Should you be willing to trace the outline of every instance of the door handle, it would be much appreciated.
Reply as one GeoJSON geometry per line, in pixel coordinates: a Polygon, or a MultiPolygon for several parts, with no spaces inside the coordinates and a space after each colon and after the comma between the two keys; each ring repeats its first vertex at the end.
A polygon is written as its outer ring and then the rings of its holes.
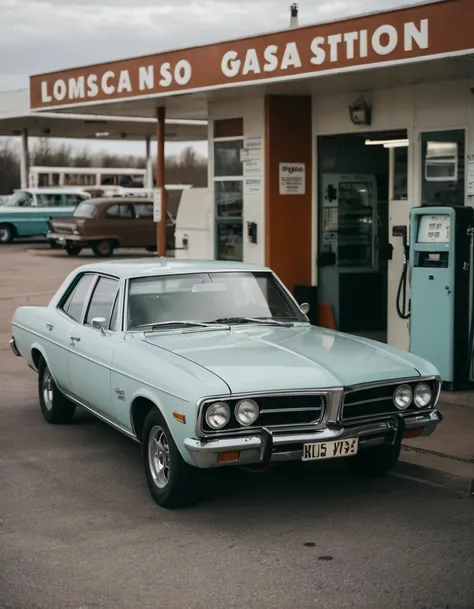
{"type": "Polygon", "coordinates": [[[78,342],[82,339],[80,337],[74,336],[70,336],[70,341],[74,343],[78,342]]]}
{"type": "Polygon", "coordinates": [[[47,322],[46,324],[45,322],[45,327],[50,331],[52,331],[54,326],[53,325],[52,323],[47,322]]]}

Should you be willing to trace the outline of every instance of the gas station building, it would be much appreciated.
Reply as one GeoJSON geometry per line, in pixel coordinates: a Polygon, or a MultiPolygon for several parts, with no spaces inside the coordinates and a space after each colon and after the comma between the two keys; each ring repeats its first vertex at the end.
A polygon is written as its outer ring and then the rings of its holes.
{"type": "Polygon", "coordinates": [[[163,145],[166,137],[165,120],[208,120],[209,190],[212,211],[211,236],[215,257],[269,265],[291,290],[305,290],[315,311],[317,302],[332,304],[338,330],[371,336],[408,349],[409,321],[405,315],[410,286],[405,280],[406,294],[398,290],[404,269],[404,228],[409,226],[410,208],[422,205],[473,205],[474,190],[474,0],[435,0],[390,11],[304,27],[294,23],[285,31],[34,76],[30,80],[30,110],[36,114],[49,113],[156,119],[159,150],[156,187],[165,186],[163,145]]]}

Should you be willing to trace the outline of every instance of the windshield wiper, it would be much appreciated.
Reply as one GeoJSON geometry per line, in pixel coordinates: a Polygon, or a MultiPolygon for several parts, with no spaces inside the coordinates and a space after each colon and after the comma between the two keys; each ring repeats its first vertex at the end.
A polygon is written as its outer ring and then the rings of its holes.
{"type": "Polygon", "coordinates": [[[169,326],[198,327],[214,327],[214,324],[206,322],[202,322],[190,320],[177,320],[175,321],[166,321],[156,322],[144,324],[130,328],[130,330],[151,329],[152,330],[156,328],[164,328],[169,326]]]}
{"type": "Polygon", "coordinates": [[[230,317],[226,318],[219,318],[210,323],[221,324],[235,324],[252,323],[277,326],[290,327],[294,326],[293,322],[289,322],[279,321],[275,319],[269,318],[262,318],[240,317],[230,317]]]}

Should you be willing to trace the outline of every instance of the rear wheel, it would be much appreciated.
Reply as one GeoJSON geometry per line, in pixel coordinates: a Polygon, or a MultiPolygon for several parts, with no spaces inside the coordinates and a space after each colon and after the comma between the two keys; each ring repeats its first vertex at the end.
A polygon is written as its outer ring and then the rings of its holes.
{"type": "Polygon", "coordinates": [[[99,257],[107,257],[112,256],[115,248],[114,242],[110,240],[102,240],[92,244],[92,250],[95,255],[99,257]]]}
{"type": "Polygon", "coordinates": [[[45,420],[51,424],[67,424],[72,422],[76,409],[75,405],[62,395],[58,388],[44,359],[42,359],[39,366],[38,373],[38,393],[41,411],[45,420]]]}
{"type": "Polygon", "coordinates": [[[401,443],[393,445],[385,445],[371,447],[360,452],[356,456],[344,459],[345,463],[353,473],[371,478],[382,477],[388,474],[395,466],[399,458],[401,450],[401,443]]]}
{"type": "Polygon", "coordinates": [[[11,226],[6,224],[0,224],[0,244],[7,244],[12,242],[13,240],[14,235],[13,230],[11,226]]]}
{"type": "Polygon", "coordinates": [[[165,421],[158,409],[153,408],[145,419],[142,441],[142,454],[148,488],[155,502],[159,505],[166,508],[177,508],[189,505],[195,502],[198,497],[200,470],[186,463],[181,456],[165,421]]]}
{"type": "Polygon", "coordinates": [[[82,250],[82,248],[78,246],[70,245],[66,245],[65,250],[69,256],[76,256],[80,254],[82,250]]]}

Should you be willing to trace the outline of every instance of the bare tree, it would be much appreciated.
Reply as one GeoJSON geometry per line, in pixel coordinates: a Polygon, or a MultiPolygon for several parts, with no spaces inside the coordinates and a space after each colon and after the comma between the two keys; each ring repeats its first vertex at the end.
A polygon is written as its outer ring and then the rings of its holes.
{"type": "MultiPolygon", "coordinates": [[[[50,138],[41,138],[34,143],[30,152],[30,161],[32,165],[55,167],[123,167],[146,168],[146,157],[127,155],[114,155],[104,151],[94,154],[86,148],[76,152],[70,145],[54,143],[50,138]]],[[[167,157],[165,163],[166,183],[171,184],[190,184],[196,187],[207,186],[207,160],[199,156],[191,146],[182,151],[179,157],[173,156],[167,157]]],[[[12,140],[6,140],[0,147],[0,194],[11,194],[13,190],[20,187],[20,165],[18,149],[12,140]]],[[[156,159],[152,166],[156,167],[156,159]]]]}

